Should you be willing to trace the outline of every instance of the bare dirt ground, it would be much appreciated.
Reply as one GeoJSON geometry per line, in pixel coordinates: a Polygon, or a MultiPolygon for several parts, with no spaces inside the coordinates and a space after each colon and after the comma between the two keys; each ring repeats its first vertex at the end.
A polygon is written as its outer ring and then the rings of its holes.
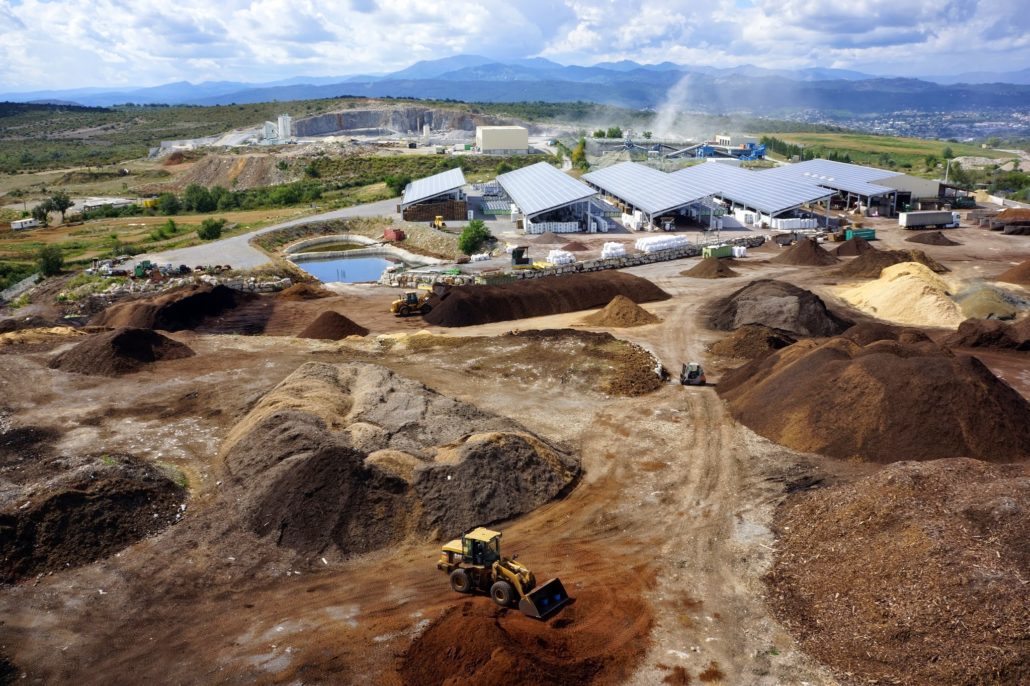
{"type": "MultiPolygon", "coordinates": [[[[304,362],[375,361],[449,396],[516,419],[531,430],[579,450],[585,476],[570,494],[512,522],[500,523],[506,547],[544,579],[559,576],[577,602],[566,626],[550,619],[548,629],[607,635],[601,652],[634,651],[638,660],[629,672],[601,677],[624,683],[823,684],[850,683],[799,651],[789,633],[770,615],[763,580],[778,544],[770,528],[774,509],[790,490],[865,475],[876,467],[801,454],[766,441],[732,420],[713,389],[670,385],[635,399],[599,394],[596,377],[570,363],[503,355],[503,345],[409,347],[404,340],[376,334],[410,334],[426,328],[420,319],[399,320],[384,312],[395,293],[385,289],[344,285],[335,297],[289,304],[268,316],[257,311],[232,316],[265,321],[265,336],[216,335],[219,324],[171,336],[195,350],[196,357],[165,362],[153,369],[114,379],[78,376],[45,368],[51,354],[72,344],[56,336],[45,345],[0,347],[6,411],[18,425],[54,428],[62,451],[119,451],[174,465],[188,476],[191,493],[184,521],[101,562],[0,589],[0,652],[32,683],[308,683],[403,684],[404,655],[447,610],[467,600],[451,592],[434,565],[438,542],[411,540],[354,559],[298,559],[261,547],[250,536],[214,540],[196,528],[222,486],[218,448],[229,429],[266,392],[304,362]],[[336,343],[291,338],[322,310],[337,310],[373,332],[369,338],[336,343]]],[[[682,362],[700,360],[716,385],[725,360],[710,358],[706,346],[725,335],[703,327],[704,306],[755,278],[781,278],[813,290],[835,306],[833,267],[785,267],[764,262],[779,249],[771,246],[734,266],[743,276],[715,281],[680,276],[696,259],[632,269],[674,296],[667,301],[643,305],[662,322],[611,333],[651,350],[675,375],[682,362]]],[[[1030,252],[1030,239],[962,229],[948,234],[966,245],[925,249],[966,278],[1000,272],[1030,252]]],[[[508,331],[568,327],[582,330],[582,312],[432,332],[452,336],[498,336],[508,331]]],[[[1030,395],[1030,378],[1012,355],[992,353],[983,359],[1024,395],[1030,395]]],[[[533,621],[509,612],[496,620],[516,633],[533,621]]],[[[881,245],[902,248],[907,233],[884,230],[881,245]]],[[[489,608],[489,598],[466,601],[489,608]]]]}

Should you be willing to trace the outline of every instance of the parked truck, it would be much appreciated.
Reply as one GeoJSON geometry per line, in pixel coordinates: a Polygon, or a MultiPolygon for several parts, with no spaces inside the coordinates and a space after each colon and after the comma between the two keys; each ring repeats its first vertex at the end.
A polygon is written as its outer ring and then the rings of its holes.
{"type": "Polygon", "coordinates": [[[909,229],[940,228],[958,228],[960,224],[960,213],[952,211],[913,211],[899,213],[899,225],[904,228],[909,229]]]}

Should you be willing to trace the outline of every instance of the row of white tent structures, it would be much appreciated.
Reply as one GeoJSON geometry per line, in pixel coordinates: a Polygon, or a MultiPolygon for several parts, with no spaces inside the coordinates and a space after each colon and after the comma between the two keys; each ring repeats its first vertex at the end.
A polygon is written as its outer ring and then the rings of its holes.
{"type": "MultiPolygon", "coordinates": [[[[831,199],[838,196],[847,208],[855,204],[893,214],[900,194],[910,197],[937,196],[938,183],[870,167],[818,159],[754,171],[724,162],[709,161],[668,173],[635,162],[623,162],[585,174],[579,181],[543,161],[496,177],[498,184],[512,203],[512,219],[521,222],[526,233],[593,231],[608,226],[602,215],[611,208],[602,201],[609,200],[623,209],[623,221],[632,228],[663,228],[678,217],[688,217],[702,226],[717,228],[722,214],[730,213],[742,223],[776,225],[781,218],[797,216],[801,209],[829,208],[831,199]]],[[[460,168],[411,183],[401,204],[428,201],[460,193],[465,181],[460,168]]]]}

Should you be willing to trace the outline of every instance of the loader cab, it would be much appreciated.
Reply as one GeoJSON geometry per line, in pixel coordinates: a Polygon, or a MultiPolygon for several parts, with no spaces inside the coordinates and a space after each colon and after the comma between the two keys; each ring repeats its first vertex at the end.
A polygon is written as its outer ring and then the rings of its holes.
{"type": "Polygon", "coordinates": [[[406,292],[404,296],[405,304],[412,306],[418,306],[419,302],[419,296],[417,292],[406,292]]]}
{"type": "Polygon", "coordinates": [[[500,533],[480,527],[464,535],[462,539],[462,553],[466,563],[474,565],[487,567],[500,559],[500,533]]]}

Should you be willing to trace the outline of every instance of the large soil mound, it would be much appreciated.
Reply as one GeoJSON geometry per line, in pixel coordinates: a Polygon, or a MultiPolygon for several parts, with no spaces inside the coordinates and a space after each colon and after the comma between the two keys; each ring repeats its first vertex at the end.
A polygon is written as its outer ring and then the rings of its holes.
{"type": "Polygon", "coordinates": [[[616,271],[602,271],[583,274],[544,277],[518,281],[505,285],[459,286],[451,289],[435,302],[432,310],[423,318],[427,323],[447,327],[457,327],[520,319],[603,307],[620,294],[637,303],[665,300],[671,297],[652,282],[627,273],[616,271]]]}
{"type": "Polygon", "coordinates": [[[855,286],[840,289],[840,297],[857,308],[881,319],[917,326],[955,327],[965,318],[958,303],[951,297],[950,285],[925,266],[915,262],[906,262],[886,267],[877,280],[855,286]]]}
{"type": "Polygon", "coordinates": [[[345,316],[333,311],[327,311],[322,313],[317,317],[296,336],[300,338],[320,339],[329,340],[339,340],[351,335],[364,336],[370,333],[368,329],[354,322],[345,316]]]}
{"type": "Polygon", "coordinates": [[[863,238],[857,236],[843,242],[834,250],[834,254],[838,257],[850,257],[859,256],[866,253],[879,251],[870,242],[863,238]]]}
{"type": "Polygon", "coordinates": [[[415,640],[404,656],[400,672],[404,683],[425,686],[458,686],[464,684],[483,686],[507,686],[511,684],[532,684],[536,686],[553,686],[624,683],[646,649],[652,614],[635,595],[618,596],[622,583],[612,583],[612,590],[595,583],[573,593],[575,600],[546,622],[526,618],[516,611],[497,608],[486,598],[466,600],[449,609],[415,640]]]}
{"type": "Polygon", "coordinates": [[[944,273],[949,271],[947,267],[942,265],[921,250],[891,250],[869,252],[862,255],[841,267],[838,272],[841,276],[860,278],[878,278],[884,269],[893,265],[906,262],[915,262],[925,266],[935,273],[944,273]]]}
{"type": "Polygon", "coordinates": [[[619,295],[601,310],[584,318],[581,323],[591,326],[623,328],[659,323],[661,319],[641,307],[625,296],[619,295]]]}
{"type": "Polygon", "coordinates": [[[953,241],[938,230],[929,232],[919,233],[904,239],[908,242],[937,246],[953,246],[962,245],[959,242],[953,241]]]}
{"type": "Polygon", "coordinates": [[[91,325],[115,328],[126,327],[176,331],[195,328],[204,318],[218,315],[237,306],[246,296],[224,286],[202,285],[189,287],[155,297],[116,304],[100,313],[90,321],[91,325]]]}
{"type": "Polygon", "coordinates": [[[825,266],[839,262],[838,258],[821,247],[817,242],[807,238],[801,238],[791,247],[779,255],[771,259],[771,263],[806,266],[825,266]]]}
{"type": "Polygon", "coordinates": [[[138,371],[146,365],[159,361],[179,359],[193,356],[194,352],[187,346],[149,329],[123,328],[90,337],[66,351],[54,357],[49,364],[50,368],[76,373],[105,376],[116,376],[138,371]]]}
{"type": "Polygon", "coordinates": [[[680,272],[680,275],[696,278],[714,279],[717,278],[729,278],[739,276],[739,273],[734,271],[720,259],[710,257],[702,260],[696,265],[690,269],[680,272]]]}
{"type": "Polygon", "coordinates": [[[969,459],[949,459],[923,463],[901,462],[853,483],[797,494],[777,511],[776,528],[780,537],[779,552],[767,580],[773,609],[807,651],[839,671],[854,675],[855,683],[930,684],[1024,684],[1030,682],[1030,657],[1026,645],[1027,599],[1026,575],[1030,562],[1026,533],[1030,528],[1030,470],[1024,465],[991,465],[969,459]]]}
{"type": "Polygon", "coordinates": [[[61,570],[95,561],[163,528],[176,520],[185,491],[151,464],[126,455],[108,455],[52,457],[48,446],[40,444],[51,437],[48,433],[22,428],[0,433],[0,582],[7,583],[36,574],[61,570]]]}
{"type": "Polygon", "coordinates": [[[757,324],[803,336],[831,336],[843,332],[852,323],[832,313],[820,298],[811,292],[785,282],[773,280],[756,280],[714,304],[709,316],[709,325],[716,330],[730,331],[749,324],[757,324]]]}
{"type": "Polygon", "coordinates": [[[1001,273],[995,280],[1020,285],[1030,285],[1030,260],[1027,260],[1001,273]]]}
{"type": "Polygon", "coordinates": [[[710,351],[718,355],[749,360],[763,357],[774,351],[788,346],[798,341],[789,332],[776,330],[765,326],[752,324],[740,327],[721,340],[710,346],[710,351]]]}
{"type": "Polygon", "coordinates": [[[307,362],[267,394],[231,432],[223,448],[224,464],[232,485],[239,490],[238,507],[249,529],[307,555],[335,550],[344,555],[368,551],[395,544],[406,535],[455,536],[473,526],[506,519],[534,509],[564,492],[580,474],[579,460],[526,430],[515,422],[440,395],[422,385],[375,365],[354,363],[343,366],[307,362]]]}
{"type": "Polygon", "coordinates": [[[727,373],[717,386],[735,418],[761,435],[795,449],[840,458],[856,458],[877,462],[967,456],[992,461],[1009,461],[1030,458],[1030,404],[976,358],[954,354],[926,340],[907,339],[902,331],[895,340],[877,340],[864,346],[842,337],[823,342],[803,341],[727,373]]]}
{"type": "Polygon", "coordinates": [[[972,348],[986,348],[1006,350],[1030,351],[1030,318],[1025,318],[1017,322],[1011,323],[995,320],[968,319],[960,324],[957,331],[944,339],[943,343],[949,347],[972,348]]]}

